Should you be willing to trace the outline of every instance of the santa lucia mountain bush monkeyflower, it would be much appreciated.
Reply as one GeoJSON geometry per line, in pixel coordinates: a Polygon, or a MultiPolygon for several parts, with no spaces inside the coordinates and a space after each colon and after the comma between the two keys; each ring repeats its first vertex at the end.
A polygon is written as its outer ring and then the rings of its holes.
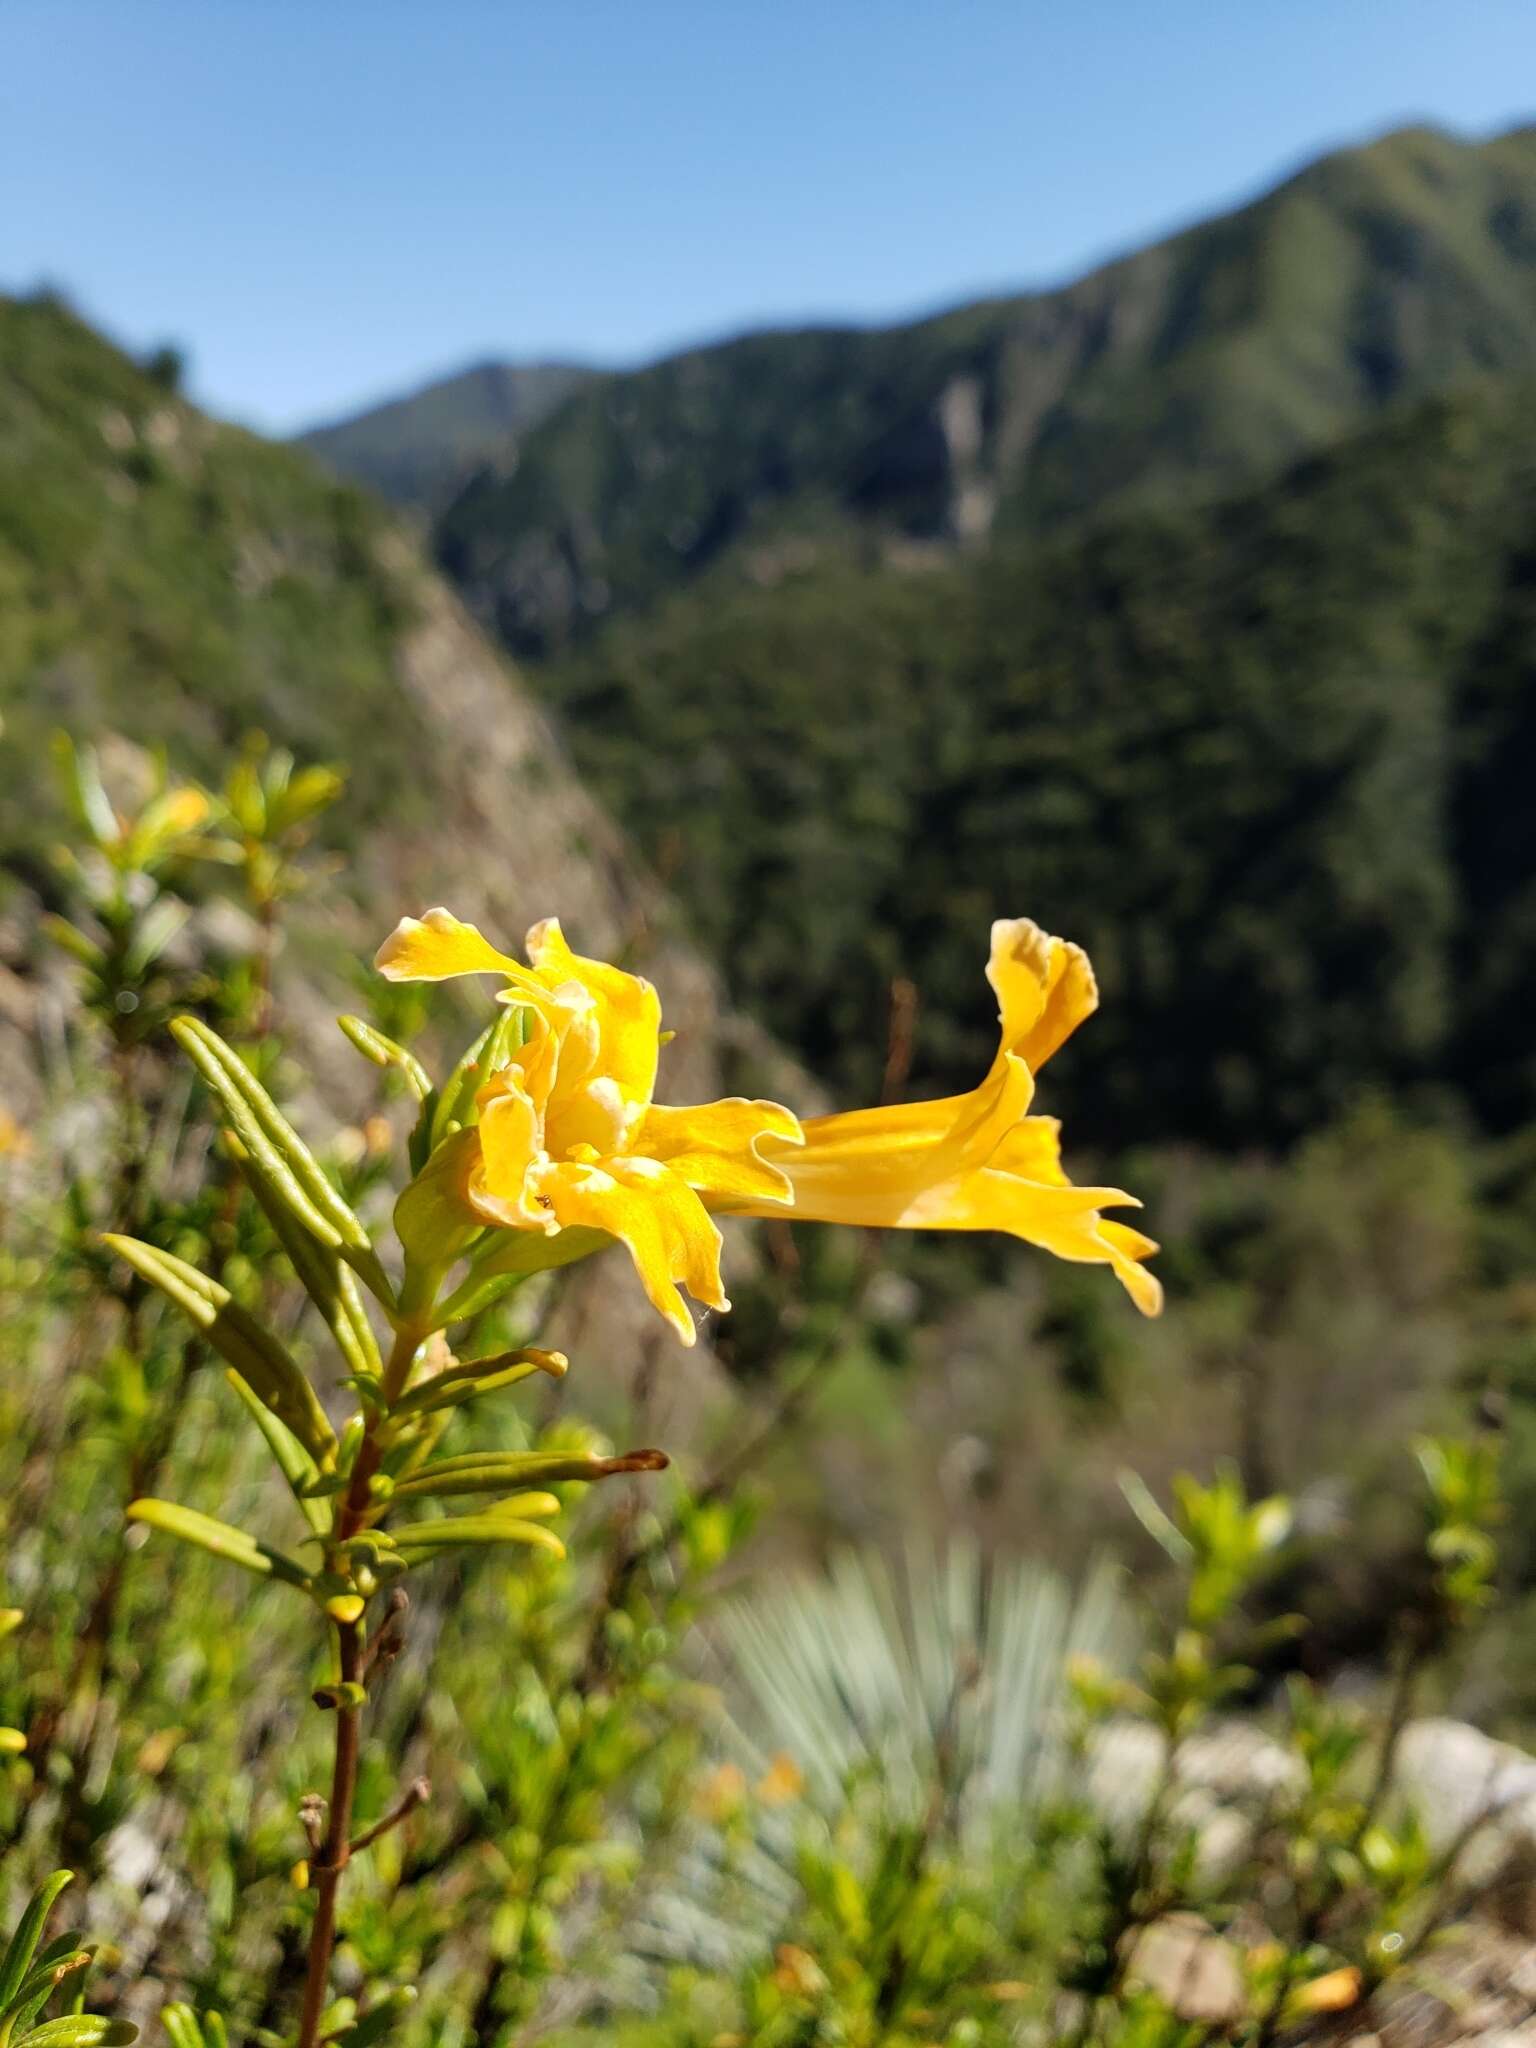
{"type": "Polygon", "coordinates": [[[467,1250],[483,1225],[493,1233],[473,1263],[485,1282],[568,1262],[617,1239],[627,1247],[647,1296],[686,1344],[696,1335],[679,1286],[708,1308],[726,1308],[719,1270],[721,1239],[711,1213],[922,1229],[1006,1231],[1068,1260],[1109,1265],[1145,1315],[1159,1312],[1162,1290],[1143,1264],[1156,1245],[1101,1211],[1136,1203],[1115,1188],[1073,1186],[1061,1167],[1057,1120],[1029,1114],[1038,1069],[1097,1005],[1097,989],[1085,953],[1021,918],[994,923],[987,974],[999,1002],[1000,1048],[983,1082],[962,1096],[801,1120],[779,1104],[734,1098],[689,1108],[653,1102],[661,1042],[659,998],[649,981],[573,953],[553,918],[529,931],[525,967],[441,907],[402,922],[380,949],[375,965],[391,980],[439,980],[467,974],[499,974],[510,1019],[434,1153],[402,1205],[401,1230],[409,1244],[411,1223],[444,1254],[467,1250]]]}
{"type": "Polygon", "coordinates": [[[222,1516],[151,1496],[132,1502],[129,1517],[291,1589],[330,1633],[333,1677],[312,1694],[336,1727],[330,1797],[306,1799],[300,1881],[313,1902],[297,2048],[373,2042],[410,1991],[404,1986],[339,2024],[328,2001],[339,1892],[347,1864],[421,1804],[429,1788],[414,1781],[382,1815],[355,1831],[362,1723],[374,1680],[398,1650],[408,1602],[400,1581],[446,1552],[510,1545],[561,1551],[548,1522],[564,1504],[549,1488],[662,1469],[661,1451],[472,1450],[439,1456],[439,1441],[469,1405],[566,1366],[563,1355],[531,1349],[458,1360],[444,1337],[527,1275],[623,1242],[651,1301],[686,1343],[696,1334],[681,1291],[723,1309],[717,1213],[800,1217],[869,1226],[1006,1230],[1066,1258],[1109,1265],[1148,1314],[1161,1296],[1141,1263],[1154,1246],[1100,1212],[1132,1199],[1111,1189],[1073,1187],[1061,1169],[1054,1121],[1029,1115],[1037,1069],[1097,1002],[1086,957],[1022,919],[995,925],[988,972],[1001,1010],[999,1053],[977,1089],[942,1101],[801,1120],[779,1104],[735,1098],[684,1109],[653,1101],[662,1037],[658,995],[646,980],[572,952],[554,919],[533,927],[525,966],[440,909],[403,921],[378,954],[379,970],[400,981],[492,972],[502,981],[500,1014],[439,1084],[407,1050],[355,1017],[340,1024],[360,1053],[399,1074],[417,1103],[408,1181],[393,1210],[398,1256],[375,1238],[239,1053],[197,1018],[179,1017],[170,1028],[216,1104],[226,1153],[263,1212],[315,1312],[334,1365],[322,1384],[299,1349],[234,1290],[157,1245],[114,1231],[103,1240],[142,1282],[166,1295],[224,1360],[232,1386],[290,1492],[292,1534],[281,1547],[247,1526],[248,1495],[231,1497],[222,1516]],[[354,1410],[337,1424],[331,1412],[345,1394],[354,1410]]]}

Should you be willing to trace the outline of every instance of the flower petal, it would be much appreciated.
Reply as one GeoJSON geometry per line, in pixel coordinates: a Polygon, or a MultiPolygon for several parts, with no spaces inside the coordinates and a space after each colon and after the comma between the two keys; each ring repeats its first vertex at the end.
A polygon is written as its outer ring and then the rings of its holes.
{"type": "Polygon", "coordinates": [[[634,1153],[663,1162],[691,1187],[707,1195],[752,1198],[787,1206],[793,1199],[793,1186],[786,1171],[759,1155],[759,1145],[766,1139],[797,1148],[805,1143],[801,1125],[792,1112],[773,1102],[733,1097],[702,1105],[683,1107],[651,1105],[632,1139],[634,1153]]]}
{"type": "Polygon", "coordinates": [[[404,917],[378,950],[373,964],[384,977],[398,981],[436,981],[475,973],[494,973],[541,997],[546,993],[542,983],[517,961],[497,950],[473,925],[462,922],[441,906],[429,909],[423,918],[404,917]]]}
{"type": "MultiPolygon", "coordinates": [[[[779,1168],[791,1182],[795,1217],[873,1227],[898,1227],[910,1206],[926,1191],[986,1162],[1023,1117],[1032,1095],[1033,1079],[1024,1061],[1005,1055],[987,1081],[968,1095],[927,1102],[842,1113],[805,1120],[802,1149],[795,1150],[769,1138],[762,1149],[768,1163],[779,1168]]],[[[747,1209],[747,1205],[726,1200],[715,1206],[747,1209]]],[[[759,1209],[755,1196],[747,1213],[776,1213],[759,1209]]]]}
{"type": "Polygon", "coordinates": [[[1143,1314],[1157,1316],[1162,1306],[1162,1287],[1140,1262],[1158,1247],[1130,1227],[1102,1218],[1103,1207],[1139,1206],[1134,1198],[1118,1190],[1099,1187],[1078,1188],[1065,1181],[1035,1182],[989,1165],[927,1191],[900,1220],[903,1227],[960,1230],[998,1230],[1017,1236],[1069,1262],[1109,1264],[1143,1314]]]}
{"type": "Polygon", "coordinates": [[[625,1243],[648,1298],[684,1343],[691,1346],[697,1337],[694,1322],[677,1288],[680,1282],[704,1305],[723,1310],[730,1306],[722,1291],[719,1263],[722,1238],[696,1193],[666,1167],[651,1160],[610,1158],[591,1165],[563,1162],[550,1167],[540,1183],[561,1226],[602,1230],[625,1243]]]}
{"type": "Polygon", "coordinates": [[[1000,1057],[1007,1052],[1022,1057],[1035,1072],[1098,1005],[1098,990],[1088,958],[1080,947],[1047,934],[1029,919],[996,920],[991,929],[991,950],[986,975],[999,999],[1001,1036],[1000,1057]]]}
{"type": "Polygon", "coordinates": [[[538,1110],[525,1089],[518,1070],[510,1066],[496,1073],[478,1094],[480,1159],[469,1180],[468,1196],[477,1213],[498,1226],[552,1234],[560,1225],[541,1185],[541,1171],[549,1164],[542,1148],[542,1125],[538,1110]]]}
{"type": "Polygon", "coordinates": [[[526,951],[540,978],[550,989],[573,981],[589,992],[598,1005],[603,1074],[616,1082],[627,1104],[648,1105],[654,1088],[658,1061],[661,1008],[657,992],[650,982],[611,965],[577,955],[568,946],[557,918],[547,918],[535,924],[527,934],[526,951]]]}

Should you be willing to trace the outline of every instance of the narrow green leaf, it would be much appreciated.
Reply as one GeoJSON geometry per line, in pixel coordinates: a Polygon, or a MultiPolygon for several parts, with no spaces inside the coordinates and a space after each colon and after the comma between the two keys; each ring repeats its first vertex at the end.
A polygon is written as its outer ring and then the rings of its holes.
{"type": "Polygon", "coordinates": [[[670,1461],[660,1450],[645,1449],[606,1458],[537,1453],[479,1453],[433,1461],[395,1484],[395,1497],[426,1495],[438,1496],[505,1491],[508,1487],[531,1483],[546,1484],[568,1481],[593,1482],[606,1477],[665,1469],[670,1461]]]}
{"type": "Polygon", "coordinates": [[[37,1957],[37,1965],[58,1963],[81,1948],[80,1936],[74,1930],[69,1930],[56,1937],[41,1950],[37,1957]]]}
{"type": "Polygon", "coordinates": [[[296,1561],[238,1528],[197,1511],[172,1502],[148,1497],[131,1502],[126,1512],[128,1518],[170,1534],[263,1577],[274,1577],[308,1591],[311,1578],[296,1561]]]}
{"type": "Polygon", "coordinates": [[[78,2013],[46,2021],[26,2035],[17,2048],[124,2048],[138,2039],[138,2027],[131,2022],[78,2013]]]}
{"type": "Polygon", "coordinates": [[[151,967],[186,924],[191,914],[190,908],[175,897],[161,896],[139,922],[124,955],[123,965],[125,974],[131,979],[138,979],[151,967]]]}
{"type": "Polygon", "coordinates": [[[335,1458],[336,1439],[313,1387],[281,1341],[230,1295],[228,1290],[183,1261],[142,1241],[106,1232],[101,1240],[182,1310],[324,1468],[335,1458]]]}
{"type": "Polygon", "coordinates": [[[90,971],[98,972],[106,965],[106,953],[89,936],[61,915],[49,914],[39,919],[39,929],[90,971]]]}
{"type": "Polygon", "coordinates": [[[315,1195],[315,1182],[325,1180],[318,1165],[242,1061],[210,1029],[192,1017],[174,1019],[170,1030],[212,1093],[216,1096],[236,1133],[296,1215],[320,1241],[338,1248],[346,1241],[343,1231],[315,1195]]]}
{"type": "Polygon", "coordinates": [[[34,1893],[17,1926],[0,1964],[0,2011],[12,2003],[31,1963],[47,1919],[58,1897],[73,1880],[73,1872],[61,1870],[51,1873],[34,1893]]]}
{"type": "Polygon", "coordinates": [[[392,1300],[391,1290],[361,1222],[243,1060],[214,1031],[193,1016],[181,1016],[172,1022],[171,1032],[223,1106],[235,1130],[302,1222],[323,1242],[340,1248],[367,1285],[386,1303],[392,1300]]]}
{"type": "Polygon", "coordinates": [[[330,1518],[322,1502],[309,1491],[320,1476],[313,1457],[236,1371],[229,1367],[225,1376],[252,1416],[311,1528],[317,1535],[324,1536],[330,1529],[330,1518]]]}
{"type": "Polygon", "coordinates": [[[418,1102],[424,1104],[432,1093],[432,1082],[420,1061],[407,1049],[354,1014],[343,1014],[337,1020],[339,1027],[350,1043],[372,1063],[383,1069],[396,1068],[401,1072],[418,1102]]]}
{"type": "Polygon", "coordinates": [[[65,792],[80,821],[98,845],[105,847],[114,843],[119,835],[118,818],[102,782],[96,751],[88,745],[76,746],[67,734],[61,731],[52,736],[52,750],[65,792]]]}
{"type": "Polygon", "coordinates": [[[36,2013],[56,1988],[70,1976],[89,1967],[94,1951],[85,1949],[75,1949],[68,1955],[50,1960],[41,1960],[25,1977],[9,2007],[2,2009],[6,2014],[23,2012],[29,2007],[36,2013]]]}
{"type": "Polygon", "coordinates": [[[482,1360],[457,1363],[407,1392],[390,1411],[392,1419],[402,1419],[454,1406],[521,1381],[539,1371],[557,1379],[568,1371],[568,1360],[562,1352],[525,1348],[504,1352],[482,1360]]]}
{"type": "Polygon", "coordinates": [[[206,2048],[204,2030],[192,2008],[184,2003],[176,2003],[163,2007],[160,2014],[161,2026],[173,2048],[206,2048]]]}
{"type": "Polygon", "coordinates": [[[289,831],[294,825],[304,822],[336,801],[345,787],[345,771],[322,765],[313,765],[294,774],[271,807],[271,829],[274,833],[289,831]]]}
{"type": "Polygon", "coordinates": [[[478,1546],[513,1542],[541,1548],[563,1558],[566,1548],[551,1531],[539,1524],[511,1517],[488,1514],[467,1517],[445,1518],[393,1531],[400,1553],[411,1560],[457,1546],[478,1546]]]}
{"type": "Polygon", "coordinates": [[[453,1409],[442,1409],[408,1421],[404,1432],[395,1434],[384,1454],[382,1468],[393,1483],[414,1472],[434,1454],[453,1417],[453,1409]]]}
{"type": "Polygon", "coordinates": [[[352,1268],[343,1262],[338,1249],[320,1242],[301,1224],[238,1135],[228,1130],[224,1135],[226,1145],[272,1227],[306,1291],[323,1318],[348,1366],[357,1377],[378,1377],[383,1370],[379,1348],[352,1268]]]}

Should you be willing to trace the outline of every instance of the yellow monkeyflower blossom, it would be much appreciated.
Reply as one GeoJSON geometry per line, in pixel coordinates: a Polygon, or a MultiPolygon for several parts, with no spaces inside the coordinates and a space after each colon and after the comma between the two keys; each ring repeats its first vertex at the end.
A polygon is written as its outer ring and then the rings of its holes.
{"type": "Polygon", "coordinates": [[[402,921],[375,958],[378,969],[392,980],[435,980],[488,971],[505,978],[500,1000],[525,1008],[530,1020],[527,1040],[478,1090],[477,1144],[467,1158],[461,1193],[486,1225],[553,1236],[568,1229],[602,1232],[626,1244],[647,1296],[686,1344],[696,1333],[678,1285],[707,1307],[727,1309],[720,1274],[721,1237],[705,1202],[758,1199],[788,1209],[788,1177],[761,1155],[770,1137],[782,1151],[800,1142],[795,1115],[778,1104],[734,1098],[692,1108],[669,1108],[652,1102],[660,1048],[660,1003],[650,982],[572,952],[554,918],[536,924],[527,936],[528,967],[497,951],[475,928],[438,909],[402,921]]]}
{"type": "Polygon", "coordinates": [[[1141,1264],[1156,1245],[1099,1212],[1134,1200],[1115,1189],[1073,1187],[1061,1169],[1057,1121],[1028,1115],[1037,1069],[1097,1004],[1096,988],[1085,955],[1023,919],[995,924],[988,974],[999,1000],[1002,1043],[981,1086],[960,1097],[800,1120],[779,1104],[735,1098],[683,1109],[653,1103],[660,1044],[660,1004],[649,981],[572,953],[553,918],[529,931],[525,967],[441,908],[401,922],[377,955],[378,970],[394,980],[433,980],[486,972],[503,977],[500,1000],[524,1009],[530,1021],[526,1040],[477,1092],[478,1122],[465,1150],[456,1194],[481,1223],[553,1237],[565,1230],[602,1233],[626,1244],[647,1295],[686,1343],[696,1334],[678,1286],[708,1307],[726,1308],[719,1272],[720,1236],[710,1213],[785,1216],[866,1226],[1007,1231],[1069,1260],[1110,1265],[1145,1314],[1158,1313],[1162,1290],[1141,1264]]]}
{"type": "MultiPolygon", "coordinates": [[[[1048,935],[1027,918],[994,922],[987,975],[999,1002],[1000,1047],[980,1086],[962,1096],[811,1118],[802,1125],[802,1145],[791,1155],[766,1144],[765,1155],[791,1179],[795,1218],[876,1227],[1007,1232],[1069,1261],[1109,1265],[1144,1315],[1159,1314],[1163,1290],[1142,1262],[1158,1248],[1150,1238],[1099,1213],[1106,1208],[1140,1206],[1133,1197],[1113,1188],[1073,1186],[1061,1166],[1058,1119],[1028,1114],[1038,1070],[1097,1006],[1099,991],[1082,948],[1048,935]]],[[[736,1214],[772,1214],[749,1200],[731,1204],[736,1214]]]]}

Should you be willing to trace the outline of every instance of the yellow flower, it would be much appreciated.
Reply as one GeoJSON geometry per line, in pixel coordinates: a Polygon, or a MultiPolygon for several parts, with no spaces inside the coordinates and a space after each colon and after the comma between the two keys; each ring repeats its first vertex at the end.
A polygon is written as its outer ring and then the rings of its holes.
{"type": "Polygon", "coordinates": [[[782,1168],[764,1161],[761,1147],[771,1137],[784,1152],[799,1142],[799,1121],[779,1104],[732,1098],[693,1108],[670,1108],[652,1103],[660,1045],[660,1004],[650,982],[571,952],[555,919],[543,920],[527,934],[528,967],[499,952],[475,929],[437,908],[420,920],[405,918],[380,950],[375,965],[392,980],[435,980],[488,971],[505,978],[500,1000],[525,1008],[530,1021],[527,1040],[478,1091],[477,1142],[469,1156],[461,1193],[482,1223],[552,1237],[567,1229],[602,1232],[625,1243],[649,1299],[688,1345],[696,1333],[678,1284],[709,1308],[727,1309],[719,1268],[721,1237],[705,1202],[745,1198],[787,1209],[791,1190],[782,1168]]]}
{"type": "Polygon", "coordinates": [[[687,1109],[653,1104],[660,1039],[660,1006],[650,982],[572,953],[554,919],[531,929],[525,967],[442,909],[402,922],[377,955],[378,969],[392,979],[433,980],[487,971],[505,979],[500,1000],[524,1008],[531,1020],[526,1041],[478,1091],[478,1125],[455,1177],[456,1195],[485,1224],[553,1237],[565,1229],[624,1241],[649,1298],[687,1343],[696,1334],[677,1285],[709,1307],[725,1308],[719,1273],[720,1238],[709,1212],[784,1216],[865,1226],[1006,1231],[1071,1261],[1108,1264],[1146,1315],[1159,1312],[1162,1290],[1141,1263],[1156,1247],[1150,1240],[1099,1212],[1135,1202],[1117,1189],[1073,1187],[1061,1169],[1057,1121],[1029,1115],[1035,1072],[1098,1003],[1085,954],[1021,919],[994,925],[988,975],[1000,1002],[1001,1043],[982,1084],[962,1097],[799,1120],[779,1104],[735,1098],[687,1109]]]}
{"type": "MultiPolygon", "coordinates": [[[[783,1168],[793,1187],[793,1217],[863,1226],[1008,1232],[1069,1261],[1108,1264],[1144,1314],[1156,1315],[1162,1306],[1162,1288],[1141,1262],[1157,1249],[1153,1241],[1122,1223],[1104,1220],[1102,1209],[1140,1205],[1118,1189],[1073,1186],[1061,1168],[1058,1120],[1029,1114],[1037,1070],[1097,1006],[1098,990],[1082,949],[1046,934],[1026,918],[994,923],[987,974],[999,1001],[1001,1045],[981,1086],[962,1096],[808,1119],[802,1126],[803,1144],[792,1154],[766,1142],[763,1156],[783,1168]]],[[[737,1214],[770,1214],[749,1199],[729,1204],[737,1214]]]]}

